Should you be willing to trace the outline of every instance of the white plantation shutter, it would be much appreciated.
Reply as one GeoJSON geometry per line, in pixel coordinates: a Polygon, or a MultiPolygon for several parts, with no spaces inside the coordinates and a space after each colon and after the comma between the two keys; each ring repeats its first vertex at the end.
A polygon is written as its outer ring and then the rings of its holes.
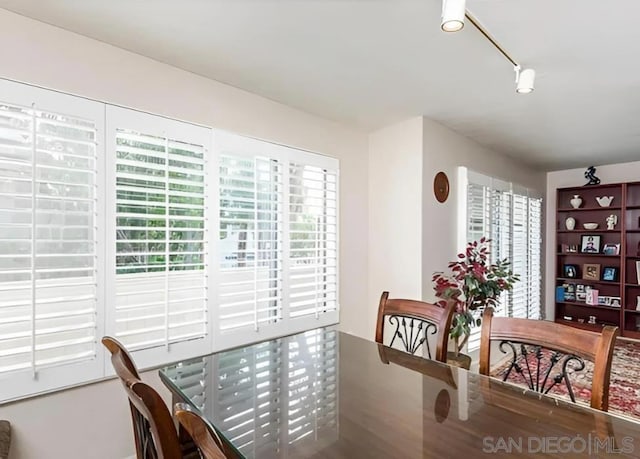
{"type": "MultiPolygon", "coordinates": [[[[511,263],[511,269],[520,276],[520,281],[515,283],[512,291],[503,294],[499,305],[496,310],[496,314],[505,316],[538,319],[542,319],[541,290],[541,222],[542,200],[530,190],[470,171],[468,171],[468,180],[466,202],[467,215],[466,226],[467,241],[479,240],[483,236],[491,239],[491,256],[493,260],[507,258],[511,263]]],[[[481,327],[473,327],[469,341],[469,349],[473,350],[479,348],[481,327]]]]}
{"type": "Polygon", "coordinates": [[[525,317],[531,319],[544,319],[542,304],[542,258],[541,254],[542,250],[542,199],[536,196],[530,195],[528,201],[528,229],[527,246],[525,249],[528,254],[527,299],[528,298],[526,315],[525,317]]]}
{"type": "Polygon", "coordinates": [[[283,197],[285,190],[283,180],[283,165],[276,160],[263,157],[247,157],[230,155],[222,151],[220,157],[220,283],[219,326],[223,331],[250,326],[256,331],[264,324],[277,322],[282,319],[283,248],[283,197]]]}
{"type": "Polygon", "coordinates": [[[528,250],[529,246],[528,241],[529,232],[528,205],[528,196],[520,194],[514,194],[513,198],[512,249],[512,267],[513,271],[521,275],[521,281],[515,283],[511,295],[511,299],[509,315],[513,317],[527,318],[528,314],[529,285],[530,273],[529,255],[528,250]]]}
{"type": "Polygon", "coordinates": [[[488,188],[478,184],[473,183],[469,183],[467,190],[467,218],[468,222],[467,233],[467,241],[479,240],[485,235],[490,233],[490,216],[491,206],[488,197],[488,188]]]}
{"type": "Polygon", "coordinates": [[[216,316],[216,349],[222,349],[338,322],[337,270],[337,161],[332,159],[290,148],[227,133],[216,132],[215,150],[218,155],[219,191],[219,252],[217,256],[218,301],[216,316]]]}
{"type": "Polygon", "coordinates": [[[19,84],[2,81],[0,85],[0,293],[0,382],[4,399],[64,386],[100,376],[102,353],[97,343],[102,326],[98,313],[99,292],[103,289],[99,274],[102,259],[98,247],[98,217],[100,176],[103,170],[98,161],[100,154],[98,143],[102,134],[103,110],[100,104],[19,84]]]}
{"type": "Polygon", "coordinates": [[[112,278],[115,309],[111,314],[107,330],[133,351],[140,351],[135,357],[141,366],[152,365],[167,360],[166,353],[173,359],[211,350],[208,329],[208,233],[210,224],[207,213],[207,153],[210,133],[207,129],[130,110],[108,107],[108,133],[110,150],[114,163],[115,190],[111,207],[114,211],[114,269],[112,278]]]}
{"type": "Polygon", "coordinates": [[[290,313],[292,317],[311,315],[318,317],[321,313],[337,310],[337,171],[292,162],[289,166],[289,191],[290,273],[290,313]]]}

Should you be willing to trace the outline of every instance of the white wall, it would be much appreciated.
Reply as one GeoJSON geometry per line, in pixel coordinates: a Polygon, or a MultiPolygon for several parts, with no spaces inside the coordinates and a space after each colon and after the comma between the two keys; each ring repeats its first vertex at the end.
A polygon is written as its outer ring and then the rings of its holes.
{"type": "Polygon", "coordinates": [[[484,148],[471,140],[430,119],[423,118],[424,125],[423,160],[423,202],[422,213],[423,219],[422,266],[423,298],[432,302],[435,298],[433,294],[432,274],[436,271],[446,270],[448,263],[454,259],[459,250],[456,230],[458,206],[458,192],[457,167],[463,166],[480,173],[524,186],[544,193],[545,173],[534,169],[522,163],[484,148]],[[435,198],[433,192],[433,179],[438,171],[444,171],[449,178],[451,191],[448,200],[444,203],[439,203],[435,198]]]}
{"type": "Polygon", "coordinates": [[[372,133],[369,139],[369,279],[370,291],[366,309],[359,313],[362,322],[366,324],[366,337],[373,338],[376,318],[376,310],[381,292],[387,289],[392,297],[421,298],[421,239],[422,225],[421,221],[422,183],[422,117],[417,117],[372,133]]]}
{"type": "MultiPolygon", "coordinates": [[[[547,287],[545,291],[546,314],[551,320],[554,316],[555,292],[554,288],[555,284],[555,254],[557,245],[555,241],[556,227],[556,192],[558,188],[578,186],[584,185],[587,181],[584,177],[584,172],[588,165],[582,168],[554,171],[547,173],[546,194],[548,198],[546,202],[546,214],[548,218],[546,222],[546,258],[545,283],[547,287]]],[[[600,178],[602,184],[613,183],[634,182],[639,180],[640,174],[640,161],[597,166],[596,176],[600,178]]]]}
{"type": "MultiPolygon", "coordinates": [[[[24,82],[205,125],[333,156],[340,160],[341,217],[340,251],[341,301],[344,316],[343,325],[358,334],[365,329],[351,309],[367,300],[368,207],[367,194],[367,136],[334,123],[234,88],[137,55],[0,9],[0,77],[24,82]]],[[[0,407],[0,417],[12,420],[16,436],[10,459],[49,459],[81,457],[116,459],[133,454],[130,422],[123,392],[114,380],[0,407]]]]}

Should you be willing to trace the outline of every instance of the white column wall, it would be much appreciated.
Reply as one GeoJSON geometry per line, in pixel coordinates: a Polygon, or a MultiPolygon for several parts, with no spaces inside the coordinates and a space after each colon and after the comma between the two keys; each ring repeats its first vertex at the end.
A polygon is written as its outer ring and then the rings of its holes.
{"type": "Polygon", "coordinates": [[[363,332],[356,333],[371,339],[374,335],[377,305],[382,291],[389,290],[391,297],[418,298],[422,297],[421,272],[422,192],[422,117],[416,117],[374,132],[370,136],[369,147],[369,300],[365,309],[359,315],[366,328],[363,332]]]}

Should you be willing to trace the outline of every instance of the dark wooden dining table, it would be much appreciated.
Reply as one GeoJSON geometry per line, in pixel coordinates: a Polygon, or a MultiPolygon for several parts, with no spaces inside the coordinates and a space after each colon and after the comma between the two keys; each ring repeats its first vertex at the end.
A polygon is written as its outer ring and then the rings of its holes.
{"type": "Polygon", "coordinates": [[[455,367],[409,355],[397,350],[338,331],[336,327],[327,327],[229,350],[177,363],[160,370],[160,377],[172,393],[174,402],[185,402],[197,409],[211,422],[226,444],[226,452],[230,457],[261,458],[454,458],[498,457],[593,457],[640,458],[640,424],[633,420],[601,412],[455,367]]]}

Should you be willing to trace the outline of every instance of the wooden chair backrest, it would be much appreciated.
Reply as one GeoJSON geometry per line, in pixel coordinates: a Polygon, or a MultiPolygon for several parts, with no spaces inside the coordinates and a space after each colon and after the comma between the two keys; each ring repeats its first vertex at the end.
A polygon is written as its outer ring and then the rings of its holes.
{"type": "Polygon", "coordinates": [[[124,385],[131,404],[137,412],[138,431],[142,456],[137,456],[146,459],[181,459],[183,456],[176,428],[170,413],[163,399],[151,386],[141,381],[136,381],[130,386],[124,385]]]}
{"type": "MultiPolygon", "coordinates": [[[[619,331],[617,327],[609,326],[604,326],[601,333],[580,329],[566,325],[548,321],[515,318],[493,317],[493,308],[487,308],[484,312],[482,322],[479,372],[484,375],[490,376],[491,367],[491,341],[509,342],[516,344],[526,344],[562,353],[566,356],[576,356],[594,363],[593,379],[591,393],[591,407],[603,411],[608,411],[608,397],[612,360],[615,341],[619,331]]],[[[543,393],[544,384],[535,389],[543,393]]],[[[570,386],[569,393],[573,397],[570,386]]]]}
{"type": "Polygon", "coordinates": [[[193,440],[197,447],[203,459],[226,459],[227,457],[224,452],[225,446],[216,432],[209,422],[199,414],[195,412],[186,404],[179,403],[175,405],[174,414],[180,425],[189,435],[193,440]]]}
{"type": "Polygon", "coordinates": [[[111,362],[126,391],[130,405],[137,459],[166,459],[183,458],[175,427],[169,411],[164,402],[154,389],[141,381],[137,368],[131,356],[124,346],[115,338],[105,336],[102,340],[103,345],[111,352],[111,362]]]}
{"type": "Polygon", "coordinates": [[[448,339],[455,306],[451,305],[443,308],[437,305],[421,301],[406,299],[389,299],[389,292],[385,291],[381,297],[378,310],[375,339],[379,344],[384,344],[385,318],[389,317],[389,325],[396,327],[389,347],[398,338],[404,346],[406,352],[413,354],[424,344],[427,348],[429,358],[446,363],[448,339]],[[435,355],[431,355],[431,351],[427,338],[427,331],[431,329],[431,325],[435,326],[435,336],[436,348],[435,355]],[[410,320],[410,325],[406,326],[406,319],[410,320]],[[414,326],[415,320],[419,323],[418,327],[414,326]]]}
{"type": "MultiPolygon", "coordinates": [[[[112,355],[112,364],[115,357],[116,358],[121,361],[128,374],[133,375],[136,379],[140,379],[139,373],[135,364],[131,356],[123,344],[115,338],[108,336],[104,336],[102,339],[102,344],[109,350],[112,355]]],[[[118,372],[118,377],[123,377],[118,372]]],[[[114,368],[117,373],[118,369],[114,368]]],[[[129,376],[126,373],[125,376],[129,376]]]]}

